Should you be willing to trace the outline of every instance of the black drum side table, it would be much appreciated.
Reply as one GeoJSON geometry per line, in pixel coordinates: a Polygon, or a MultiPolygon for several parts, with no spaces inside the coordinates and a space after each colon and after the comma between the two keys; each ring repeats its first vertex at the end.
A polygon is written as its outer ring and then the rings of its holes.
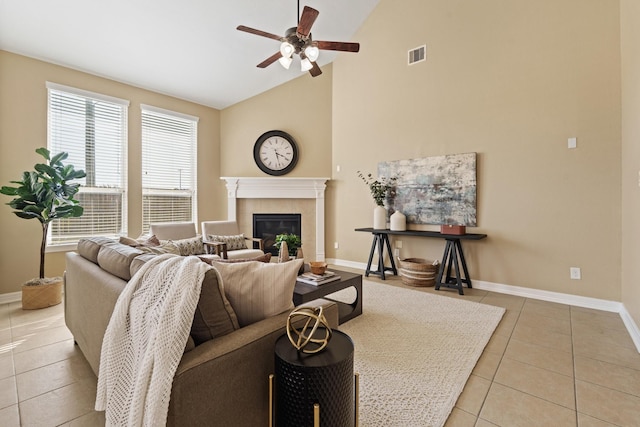
{"type": "MultiPolygon", "coordinates": [[[[342,332],[333,329],[333,336],[325,349],[318,354],[305,354],[296,350],[289,340],[286,334],[277,339],[275,347],[275,427],[318,427],[322,426],[343,427],[353,427],[357,422],[357,379],[354,375],[353,363],[354,357],[354,346],[351,338],[342,332]]],[[[273,385],[273,377],[270,377],[270,392],[273,385]]]]}

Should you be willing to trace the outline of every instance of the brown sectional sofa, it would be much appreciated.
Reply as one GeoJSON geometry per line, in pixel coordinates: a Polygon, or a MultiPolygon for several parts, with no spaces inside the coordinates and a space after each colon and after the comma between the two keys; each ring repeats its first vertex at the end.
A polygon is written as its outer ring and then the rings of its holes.
{"type": "MultiPolygon", "coordinates": [[[[230,326],[229,309],[215,294],[220,288],[215,271],[210,270],[205,274],[200,301],[197,308],[190,340],[174,377],[169,406],[167,425],[180,426],[218,425],[223,426],[255,426],[266,425],[268,420],[268,375],[274,371],[274,346],[276,339],[284,333],[288,311],[243,327],[230,326]]],[[[137,249],[106,239],[97,238],[79,242],[78,251],[67,253],[65,279],[65,321],[80,348],[97,376],[103,337],[117,299],[127,282],[139,267],[152,256],[137,249]]],[[[322,304],[325,308],[325,315],[331,327],[338,326],[338,311],[335,303],[319,299],[311,305],[322,304]]]]}

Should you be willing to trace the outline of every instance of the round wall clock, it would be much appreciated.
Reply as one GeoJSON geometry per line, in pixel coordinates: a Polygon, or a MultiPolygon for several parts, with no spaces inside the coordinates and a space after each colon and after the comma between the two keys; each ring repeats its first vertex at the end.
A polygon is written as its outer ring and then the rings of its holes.
{"type": "Polygon", "coordinates": [[[298,149],[295,141],[292,136],[285,132],[277,130],[274,130],[263,133],[257,140],[254,146],[254,159],[258,167],[264,172],[270,175],[278,176],[287,174],[294,168],[298,160],[298,149]]]}

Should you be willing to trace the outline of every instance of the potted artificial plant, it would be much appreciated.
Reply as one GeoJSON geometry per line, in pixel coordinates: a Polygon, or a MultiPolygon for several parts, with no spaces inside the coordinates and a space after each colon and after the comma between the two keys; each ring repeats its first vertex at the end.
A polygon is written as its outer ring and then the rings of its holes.
{"type": "Polygon", "coordinates": [[[278,234],[275,239],[275,243],[274,245],[279,251],[283,242],[287,242],[286,243],[288,249],[289,256],[297,256],[297,251],[301,246],[301,241],[300,237],[293,233],[289,234],[285,233],[283,234],[278,234]]]}
{"type": "Polygon", "coordinates": [[[62,152],[51,157],[49,151],[45,147],[34,150],[49,163],[39,163],[34,166],[34,171],[24,171],[20,181],[10,181],[17,186],[4,186],[0,187],[0,193],[14,197],[8,204],[14,210],[14,214],[23,219],[36,219],[41,223],[42,231],[42,238],[40,248],[40,263],[39,278],[30,280],[22,286],[22,303],[23,309],[30,309],[43,308],[61,303],[62,280],[60,277],[54,278],[44,278],[45,253],[48,228],[51,221],[58,219],[81,216],[84,210],[73,197],[78,192],[80,184],[68,182],[86,176],[84,170],[76,170],[72,164],[64,165],[63,161],[68,157],[68,153],[62,152]]]}
{"type": "Polygon", "coordinates": [[[382,177],[378,179],[374,179],[370,173],[365,176],[362,172],[357,171],[358,175],[365,183],[368,187],[376,205],[374,209],[374,220],[373,229],[386,229],[387,217],[387,211],[383,204],[388,197],[393,197],[397,179],[396,177],[388,178],[382,177]]]}

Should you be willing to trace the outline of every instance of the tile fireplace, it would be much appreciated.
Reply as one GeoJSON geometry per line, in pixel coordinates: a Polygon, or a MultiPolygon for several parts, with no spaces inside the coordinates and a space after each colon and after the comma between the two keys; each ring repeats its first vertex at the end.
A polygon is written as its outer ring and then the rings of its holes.
{"type": "Polygon", "coordinates": [[[312,260],[325,260],[325,201],[324,197],[327,178],[262,177],[221,177],[226,183],[228,202],[228,219],[237,221],[241,231],[247,235],[253,235],[253,213],[278,214],[301,214],[301,238],[305,259],[312,260]]]}

